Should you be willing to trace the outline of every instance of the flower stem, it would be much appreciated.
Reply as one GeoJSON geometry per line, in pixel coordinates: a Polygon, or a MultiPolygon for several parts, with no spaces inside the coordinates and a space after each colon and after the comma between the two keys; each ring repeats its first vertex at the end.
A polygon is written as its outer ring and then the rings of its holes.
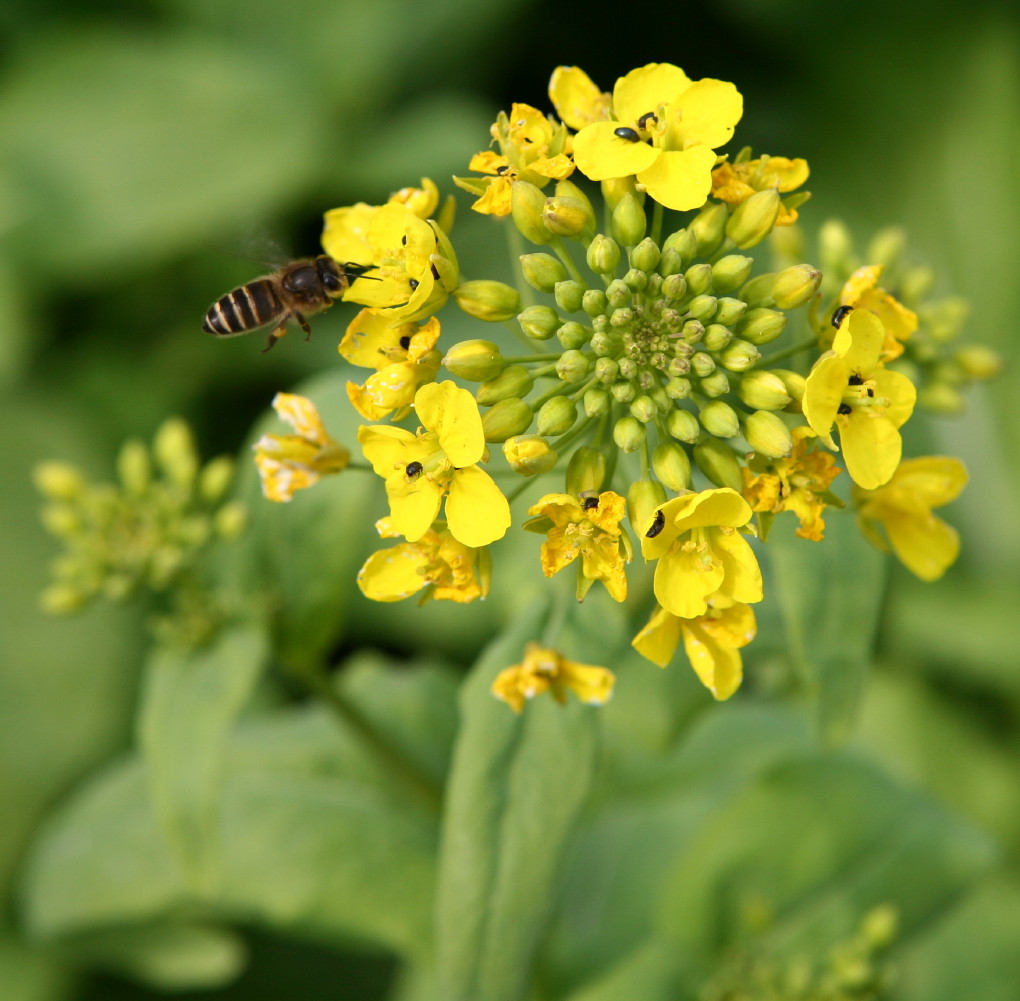
{"type": "Polygon", "coordinates": [[[817,349],[818,345],[818,341],[816,337],[812,337],[811,339],[799,342],[773,354],[762,358],[759,360],[756,367],[763,368],[785,359],[813,347],[817,349]]]}

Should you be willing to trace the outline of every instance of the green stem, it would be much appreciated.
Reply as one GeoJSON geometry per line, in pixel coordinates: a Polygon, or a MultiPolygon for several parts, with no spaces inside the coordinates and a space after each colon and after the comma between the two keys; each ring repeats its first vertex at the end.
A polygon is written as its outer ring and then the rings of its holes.
{"type": "Polygon", "coordinates": [[[812,337],[811,339],[800,342],[768,356],[761,358],[756,365],[757,369],[772,366],[775,362],[780,361],[811,348],[818,349],[818,341],[816,337],[812,337]]]}
{"type": "Polygon", "coordinates": [[[659,246],[660,242],[664,218],[664,208],[662,204],[658,202],[654,202],[653,217],[650,232],[650,238],[659,246]]]}
{"type": "Polygon", "coordinates": [[[564,451],[572,446],[590,430],[594,419],[586,417],[578,424],[574,428],[560,436],[553,448],[557,455],[562,455],[564,451]]]}
{"type": "Polygon", "coordinates": [[[506,357],[502,359],[506,364],[521,364],[554,361],[559,359],[561,353],[549,353],[545,354],[523,355],[522,356],[506,357]]]}
{"type": "Polygon", "coordinates": [[[515,286],[520,296],[523,309],[535,303],[535,290],[524,280],[520,263],[520,259],[525,249],[522,235],[512,223],[512,219],[506,219],[505,224],[507,248],[509,253],[511,266],[514,276],[515,286]]]}
{"type": "Polygon", "coordinates": [[[553,606],[543,634],[542,645],[549,649],[555,649],[555,642],[564,625],[570,604],[571,596],[567,591],[565,586],[561,583],[554,591],[553,606]]]}
{"type": "Polygon", "coordinates": [[[549,246],[552,248],[572,279],[576,281],[582,286],[586,286],[586,283],[577,267],[563,243],[562,238],[556,236],[550,242],[549,246]]]}

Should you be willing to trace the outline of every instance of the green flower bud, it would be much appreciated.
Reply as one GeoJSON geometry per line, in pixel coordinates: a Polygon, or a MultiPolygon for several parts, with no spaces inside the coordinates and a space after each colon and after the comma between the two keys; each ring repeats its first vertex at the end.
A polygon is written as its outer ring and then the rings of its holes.
{"type": "Polygon", "coordinates": [[[918,389],[917,401],[919,406],[934,413],[944,415],[953,415],[961,413],[965,406],[965,401],[958,388],[947,382],[932,382],[918,389]]]}
{"type": "Polygon", "coordinates": [[[569,461],[566,474],[566,493],[576,496],[588,491],[600,492],[605,482],[607,467],[606,455],[600,450],[589,446],[581,446],[572,455],[569,461]]]}
{"type": "Polygon", "coordinates": [[[684,274],[687,284],[689,294],[696,296],[708,293],[712,286],[712,266],[706,263],[700,263],[690,266],[684,274]]]}
{"type": "Polygon", "coordinates": [[[780,309],[790,310],[806,304],[817,294],[823,276],[819,270],[807,264],[801,264],[785,269],[777,274],[773,285],[772,296],[776,306],[780,309]]]}
{"type": "Polygon", "coordinates": [[[132,496],[138,497],[145,493],[151,483],[152,473],[150,457],[147,447],[138,439],[128,439],[121,447],[117,462],[119,480],[127,493],[132,496]]]}
{"type": "Polygon", "coordinates": [[[521,398],[506,398],[494,404],[482,417],[483,434],[486,442],[504,442],[527,431],[531,424],[534,415],[530,406],[521,398]]]}
{"type": "Polygon", "coordinates": [[[33,479],[36,489],[45,497],[55,500],[74,500],[81,496],[85,486],[85,482],[78,470],[70,464],[56,461],[45,461],[35,466],[32,472],[33,479]]]}
{"type": "Polygon", "coordinates": [[[170,418],[162,423],[156,434],[153,445],[153,453],[159,466],[174,486],[190,489],[197,475],[198,459],[191,431],[186,422],[179,418],[170,418]]]}
{"type": "Polygon", "coordinates": [[[668,380],[665,386],[665,391],[669,399],[674,400],[680,400],[689,398],[691,391],[691,383],[689,379],[679,376],[674,376],[668,380]]]}
{"type": "Polygon", "coordinates": [[[55,537],[68,539],[81,535],[82,522],[78,507],[65,503],[52,503],[44,506],[40,514],[42,525],[49,534],[55,537]]]}
{"type": "Polygon", "coordinates": [[[639,537],[644,535],[653,524],[655,509],[667,500],[665,489],[661,483],[651,480],[638,480],[633,483],[628,491],[627,498],[628,514],[633,529],[639,537]]]}
{"type": "Polygon", "coordinates": [[[779,337],[785,328],[787,321],[787,316],[782,312],[768,308],[758,307],[748,311],[744,318],[738,326],[738,333],[741,338],[759,346],[769,343],[779,337]]]}
{"type": "Polygon", "coordinates": [[[588,266],[594,273],[602,275],[610,275],[614,273],[620,261],[620,249],[616,242],[603,234],[599,234],[594,237],[587,250],[586,258],[588,266]]]}
{"type": "Polygon", "coordinates": [[[593,351],[596,356],[601,357],[607,356],[613,353],[614,347],[614,342],[612,337],[604,331],[599,330],[593,334],[590,342],[593,351]]]}
{"type": "Polygon", "coordinates": [[[731,342],[720,355],[719,359],[723,367],[729,371],[739,373],[745,372],[754,367],[761,358],[761,354],[755,346],[746,341],[738,339],[731,342]]]}
{"type": "Polygon", "coordinates": [[[233,479],[235,466],[233,458],[226,456],[220,456],[210,461],[202,468],[199,479],[198,490],[199,495],[206,503],[215,504],[222,500],[229,489],[233,479]]]}
{"type": "Polygon", "coordinates": [[[634,311],[629,307],[621,307],[613,311],[609,318],[611,327],[619,328],[628,326],[634,321],[634,311]]]}
{"type": "Polygon", "coordinates": [[[610,386],[610,392],[614,400],[619,403],[630,403],[636,397],[636,389],[633,383],[628,381],[619,381],[610,386]]]}
{"type": "Polygon", "coordinates": [[[556,236],[583,240],[590,239],[595,230],[595,218],[589,203],[575,198],[557,196],[552,198],[547,198],[543,211],[543,220],[548,230],[556,236]]]}
{"type": "Polygon", "coordinates": [[[560,197],[571,198],[581,202],[586,205],[588,210],[594,219],[594,210],[590,200],[584,190],[568,178],[564,178],[556,182],[555,189],[556,196],[560,197]]]}
{"type": "Polygon", "coordinates": [[[874,950],[888,948],[898,935],[899,927],[899,915],[896,907],[891,904],[882,904],[873,908],[866,913],[861,924],[861,934],[866,943],[874,950]]]}
{"type": "Polygon", "coordinates": [[[625,285],[633,292],[637,293],[642,291],[648,286],[648,276],[642,271],[632,267],[624,276],[622,280],[625,285]]]}
{"type": "Polygon", "coordinates": [[[704,395],[711,398],[718,397],[724,395],[730,391],[730,386],[728,376],[724,371],[717,369],[716,371],[705,377],[699,380],[699,391],[704,395]]]}
{"type": "Polygon", "coordinates": [[[654,272],[662,255],[658,246],[651,238],[646,237],[635,247],[631,254],[631,261],[634,267],[650,275],[654,272]]]}
{"type": "Polygon", "coordinates": [[[717,308],[717,298],[709,294],[701,294],[695,296],[688,304],[688,311],[692,317],[706,323],[710,321],[714,316],[717,308]]]}
{"type": "Polygon", "coordinates": [[[717,300],[717,308],[715,316],[715,322],[731,327],[738,323],[743,317],[747,309],[747,304],[741,300],[729,297],[722,297],[717,300]]]}
{"type": "Polygon", "coordinates": [[[629,306],[633,303],[633,294],[631,289],[620,279],[615,279],[608,284],[606,291],[606,296],[608,307],[612,309],[629,306]]]}
{"type": "Polygon", "coordinates": [[[793,446],[793,440],[789,429],[783,420],[771,411],[757,410],[745,418],[743,428],[745,440],[754,452],[770,458],[780,458],[790,456],[793,446]]]}
{"type": "Polygon", "coordinates": [[[626,453],[631,453],[641,447],[645,439],[645,426],[633,416],[625,416],[616,421],[613,432],[614,441],[620,450],[626,453]]]}
{"type": "Polygon", "coordinates": [[[632,379],[637,375],[638,367],[636,362],[632,358],[626,357],[618,359],[619,370],[621,378],[628,379],[632,379]]]}
{"type": "Polygon", "coordinates": [[[687,294],[687,282],[685,277],[681,274],[670,274],[663,279],[662,288],[662,294],[668,299],[674,301],[680,301],[684,299],[687,294]]]}
{"type": "Polygon", "coordinates": [[[47,614],[54,615],[62,615],[74,613],[82,609],[87,602],[88,596],[79,589],[69,584],[53,584],[44,589],[39,598],[39,604],[42,611],[47,614]]]}
{"type": "Polygon", "coordinates": [[[224,539],[236,539],[242,535],[248,523],[248,512],[244,504],[238,501],[226,503],[216,511],[214,517],[214,528],[217,535],[224,539]]]}
{"type": "Polygon", "coordinates": [[[661,276],[679,273],[683,270],[684,262],[681,256],[678,252],[675,247],[663,248],[657,270],[661,276]]]}
{"type": "Polygon", "coordinates": [[[585,392],[583,396],[582,401],[586,416],[591,417],[596,417],[601,416],[609,411],[610,403],[610,395],[605,389],[594,387],[585,392]]]}
{"type": "Polygon", "coordinates": [[[595,365],[595,373],[597,378],[602,382],[608,384],[615,382],[619,375],[619,366],[616,360],[608,357],[598,358],[598,360],[595,365]]]}
{"type": "Polygon", "coordinates": [[[519,259],[524,277],[528,284],[539,291],[547,293],[552,291],[556,284],[565,281],[567,277],[566,269],[558,259],[548,254],[542,253],[522,254],[519,259]]]}
{"type": "Polygon", "coordinates": [[[515,181],[511,188],[511,210],[514,224],[524,237],[533,243],[543,245],[551,241],[552,235],[545,224],[543,216],[546,198],[542,191],[537,186],[525,181],[515,181]]]}
{"type": "Polygon", "coordinates": [[[575,321],[568,321],[556,330],[556,336],[562,346],[568,349],[577,349],[587,343],[592,335],[590,330],[575,321]]]}
{"type": "Polygon", "coordinates": [[[516,317],[524,333],[533,339],[544,340],[551,338],[563,322],[556,310],[549,306],[542,304],[528,306],[516,317]]]}
{"type": "Polygon", "coordinates": [[[819,243],[822,272],[835,274],[848,273],[855,267],[853,248],[853,239],[845,224],[837,220],[829,220],[822,224],[819,233],[819,243]]]}
{"type": "Polygon", "coordinates": [[[611,233],[617,243],[627,247],[634,247],[644,238],[647,222],[643,207],[634,194],[628,193],[622,196],[612,210],[611,221],[611,233]]]}
{"type": "Polygon", "coordinates": [[[705,328],[705,332],[702,339],[702,343],[705,349],[711,352],[718,352],[725,348],[733,338],[733,334],[726,326],[716,323],[711,323],[705,328]]]}
{"type": "Polygon", "coordinates": [[[747,249],[755,246],[767,237],[772,230],[778,217],[781,205],[781,199],[777,190],[769,188],[757,191],[734,209],[726,225],[726,235],[741,249],[747,249]]]}
{"type": "Polygon", "coordinates": [[[669,489],[676,492],[689,488],[691,480],[691,463],[686,451],[678,444],[674,442],[666,442],[658,445],[653,452],[652,461],[652,467],[658,479],[669,489]]]}
{"type": "Polygon", "coordinates": [[[504,283],[491,280],[476,280],[462,283],[454,290],[453,294],[459,307],[466,313],[474,318],[488,322],[502,322],[513,318],[520,308],[521,304],[520,296],[516,289],[504,283]]]}
{"type": "Polygon", "coordinates": [[[478,388],[475,395],[476,401],[482,406],[491,406],[501,401],[515,397],[521,398],[527,395],[533,387],[534,381],[532,376],[528,369],[522,365],[512,365],[505,368],[498,376],[482,383],[478,388]]]}
{"type": "Polygon", "coordinates": [[[729,208],[727,204],[718,202],[714,203],[710,202],[704,206],[698,214],[688,225],[688,229],[695,237],[698,256],[709,257],[717,250],[725,236],[727,223],[729,216],[729,208]]]}
{"type": "Polygon", "coordinates": [[[925,266],[917,266],[905,269],[899,283],[899,299],[906,303],[915,303],[919,302],[928,296],[935,281],[935,273],[932,268],[925,266]]]}
{"type": "Polygon", "coordinates": [[[573,280],[557,281],[554,286],[554,298],[560,310],[567,313],[573,313],[581,310],[586,289],[580,282],[573,280]]]}
{"type": "Polygon", "coordinates": [[[557,462],[557,454],[540,435],[522,435],[508,438],[504,443],[503,448],[504,457],[513,471],[523,475],[531,476],[547,472],[554,468],[557,462]]]}
{"type": "Polygon", "coordinates": [[[734,291],[739,288],[747,281],[754,264],[753,258],[740,255],[727,255],[712,265],[712,289],[718,294],[726,294],[734,291]]]}
{"type": "Polygon", "coordinates": [[[643,193],[638,193],[636,189],[636,181],[633,176],[607,179],[601,182],[601,193],[606,206],[612,211],[623,197],[627,195],[636,195],[642,203],[644,198],[643,193]]]}
{"type": "Polygon", "coordinates": [[[736,386],[736,394],[742,402],[758,410],[779,410],[788,405],[791,397],[777,369],[767,371],[761,369],[747,373],[736,386]]]}
{"type": "Polygon", "coordinates": [[[573,384],[583,381],[588,376],[591,365],[591,359],[587,354],[575,349],[563,351],[555,366],[556,373],[562,381],[573,384]]]}
{"type": "Polygon", "coordinates": [[[896,264],[901,260],[906,244],[906,233],[901,227],[890,226],[882,229],[875,234],[869,244],[865,257],[866,261],[876,265],[888,266],[896,264]]]}
{"type": "Polygon", "coordinates": [[[697,419],[694,414],[687,410],[681,409],[674,409],[668,416],[666,421],[667,429],[672,437],[682,442],[693,443],[700,437],[701,429],[697,419]]]}
{"type": "Polygon", "coordinates": [[[632,402],[629,407],[631,415],[646,425],[658,415],[658,409],[655,403],[649,395],[640,395],[632,402]]]}
{"type": "Polygon", "coordinates": [[[605,294],[602,290],[594,289],[588,289],[583,293],[582,302],[582,310],[591,317],[595,317],[606,312],[608,307],[608,301],[605,294]]]}
{"type": "Polygon", "coordinates": [[[576,404],[565,396],[556,396],[542,404],[536,415],[536,429],[539,435],[546,436],[558,436],[569,430],[577,420],[577,411],[576,404]]]}
{"type": "Polygon", "coordinates": [[[691,356],[691,370],[697,377],[702,378],[707,377],[715,371],[716,365],[715,360],[707,353],[700,351],[691,356]]]}
{"type": "Polygon", "coordinates": [[[481,382],[493,379],[503,371],[505,363],[501,356],[498,346],[493,342],[481,339],[474,339],[460,342],[452,346],[442,360],[442,364],[453,374],[468,381],[481,382]]]}
{"type": "Polygon", "coordinates": [[[735,437],[740,431],[738,416],[731,406],[719,399],[712,399],[701,408],[699,414],[699,421],[708,433],[716,437],[725,438],[735,437]]]}
{"type": "Polygon", "coordinates": [[[684,323],[681,333],[683,339],[689,346],[699,342],[703,339],[705,331],[704,325],[700,320],[692,319],[684,323]]]}
{"type": "Polygon", "coordinates": [[[738,294],[740,299],[744,301],[750,308],[773,305],[772,291],[776,277],[775,273],[767,273],[755,277],[746,283],[740,290],[738,294]]]}
{"type": "MultiPolygon", "coordinates": [[[[790,370],[778,369],[771,369],[772,374],[781,381],[786,392],[790,398],[790,402],[781,408],[790,413],[802,413],[802,404],[806,383],[805,377],[799,373],[790,370]]],[[[746,402],[761,409],[771,409],[762,402],[754,403],[746,402]]]]}
{"type": "Polygon", "coordinates": [[[953,357],[954,362],[967,377],[978,380],[990,379],[998,375],[1004,367],[1004,359],[999,353],[984,345],[974,344],[961,347],[954,352],[953,357]]]}
{"type": "Polygon", "coordinates": [[[663,253],[673,249],[680,259],[679,266],[660,273],[667,274],[689,265],[697,255],[697,240],[693,233],[686,229],[680,229],[669,235],[663,243],[663,253]]]}
{"type": "Polygon", "coordinates": [[[709,437],[694,446],[694,461],[703,474],[716,486],[729,487],[739,492],[744,484],[740,464],[736,455],[731,448],[718,438],[709,437]]]}

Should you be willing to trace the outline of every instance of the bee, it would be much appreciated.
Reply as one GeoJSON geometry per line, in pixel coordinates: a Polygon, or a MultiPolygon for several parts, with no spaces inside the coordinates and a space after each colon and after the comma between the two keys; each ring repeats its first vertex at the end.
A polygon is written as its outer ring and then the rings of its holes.
{"type": "Polygon", "coordinates": [[[218,299],[206,313],[202,330],[219,337],[231,337],[251,332],[270,323],[276,324],[270,332],[263,353],[271,349],[278,340],[285,335],[288,321],[295,319],[310,339],[311,330],[305,315],[324,311],[346,292],[353,280],[362,276],[375,266],[339,263],[324,254],[311,259],[297,260],[285,265],[275,272],[238,287],[218,299]]]}

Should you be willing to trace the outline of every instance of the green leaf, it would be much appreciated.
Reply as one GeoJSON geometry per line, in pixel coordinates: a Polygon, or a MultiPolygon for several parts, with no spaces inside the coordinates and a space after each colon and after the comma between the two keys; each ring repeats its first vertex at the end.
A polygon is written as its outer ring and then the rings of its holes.
{"type": "Polygon", "coordinates": [[[72,995],[73,977],[65,965],[55,960],[52,955],[24,943],[6,934],[0,933],[0,984],[2,984],[4,1001],[62,1001],[72,995]]]}
{"type": "Polygon", "coordinates": [[[673,942],[652,939],[631,952],[609,970],[575,993],[570,994],[567,1001],[658,1001],[677,1001],[680,996],[682,958],[673,942]]]}
{"type": "Polygon", "coordinates": [[[138,726],[138,736],[157,817],[171,847],[196,888],[208,887],[215,880],[219,865],[216,835],[227,740],[238,715],[248,700],[267,659],[268,647],[264,633],[253,625],[239,625],[226,630],[210,647],[193,652],[158,648],[145,666],[138,726]]]}
{"type": "Polygon", "coordinates": [[[525,995],[534,954],[553,907],[567,845],[587,796],[595,765],[598,709],[570,701],[562,707],[546,696],[528,703],[519,716],[489,693],[497,672],[521,660],[526,642],[539,639],[546,613],[543,603],[535,605],[489,647],[465,685],[461,701],[462,726],[455,750],[443,826],[436,919],[438,974],[447,1001],[512,1001],[525,995]]]}
{"type": "Polygon", "coordinates": [[[827,520],[824,541],[815,542],[795,537],[793,518],[777,519],[765,550],[769,564],[768,582],[777,595],[785,629],[788,654],[811,694],[817,698],[817,725],[822,741],[831,746],[847,740],[855,725],[867,671],[870,667],[884,591],[885,557],[861,537],[851,516],[834,512],[827,520]]]}

